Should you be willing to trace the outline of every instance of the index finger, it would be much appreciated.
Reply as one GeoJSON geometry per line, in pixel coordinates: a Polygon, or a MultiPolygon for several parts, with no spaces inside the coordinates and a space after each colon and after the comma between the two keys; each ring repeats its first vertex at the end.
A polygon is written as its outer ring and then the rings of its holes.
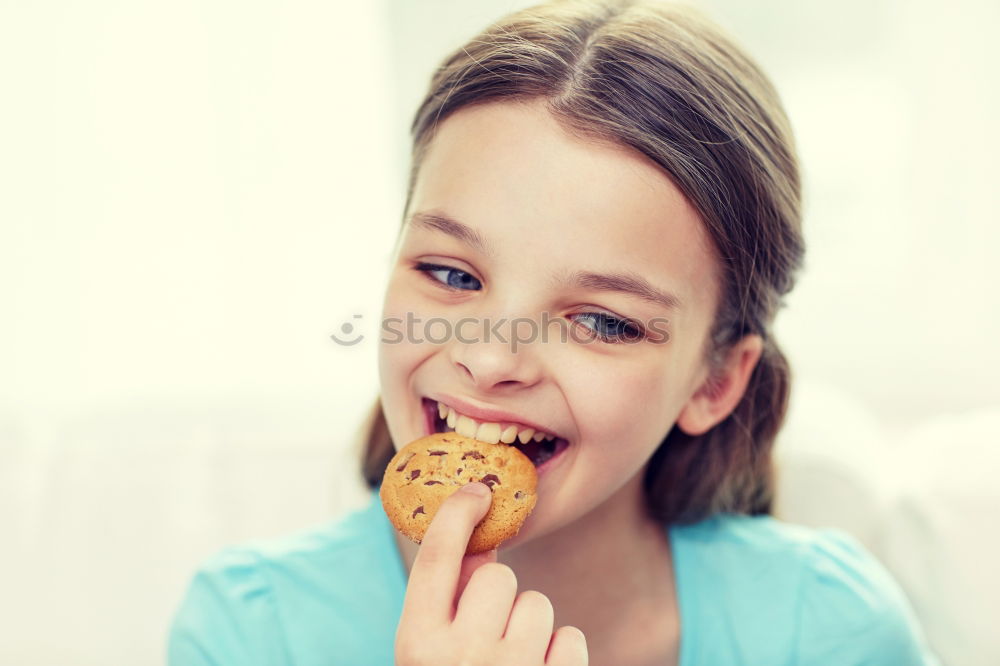
{"type": "Polygon", "coordinates": [[[460,576],[461,564],[473,530],[488,512],[492,498],[492,492],[485,484],[474,482],[465,485],[450,496],[442,503],[427,529],[410,571],[402,617],[428,619],[434,622],[446,622],[451,620],[452,606],[460,576]]]}

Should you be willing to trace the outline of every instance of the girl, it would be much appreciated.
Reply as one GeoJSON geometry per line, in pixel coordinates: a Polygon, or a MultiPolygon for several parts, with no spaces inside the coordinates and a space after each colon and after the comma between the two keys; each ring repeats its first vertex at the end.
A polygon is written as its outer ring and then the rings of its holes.
{"type": "Polygon", "coordinates": [[[227,550],[200,570],[174,623],[169,651],[173,664],[637,664],[888,664],[935,664],[901,590],[875,560],[842,532],[790,526],[770,516],[774,483],[770,450],[788,403],[790,370],[771,332],[775,315],[802,262],[799,174],[789,125],[771,82],[733,42],[693,10],[653,2],[567,1],[521,11],[492,26],[445,59],[413,121],[413,162],[404,216],[384,304],[383,323],[409,321],[406,334],[382,338],[379,360],[381,389],[363,453],[362,473],[372,491],[370,505],[334,523],[278,542],[227,550]],[[492,441],[544,438],[528,447],[539,471],[537,507],[516,536],[491,553],[463,558],[469,535],[490,506],[490,491],[473,483],[444,502],[420,547],[397,535],[385,516],[376,492],[394,450],[449,423],[461,432],[492,441]]]}

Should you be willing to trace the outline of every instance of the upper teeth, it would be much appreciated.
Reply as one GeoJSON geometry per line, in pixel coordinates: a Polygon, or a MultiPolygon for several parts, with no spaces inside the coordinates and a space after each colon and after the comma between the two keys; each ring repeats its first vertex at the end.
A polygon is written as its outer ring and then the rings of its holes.
{"type": "Polygon", "coordinates": [[[473,438],[488,443],[512,443],[517,439],[524,445],[530,440],[537,442],[554,439],[555,435],[516,424],[509,424],[505,425],[495,422],[481,422],[459,413],[443,403],[438,402],[438,409],[439,417],[445,420],[448,426],[460,435],[473,438]]]}

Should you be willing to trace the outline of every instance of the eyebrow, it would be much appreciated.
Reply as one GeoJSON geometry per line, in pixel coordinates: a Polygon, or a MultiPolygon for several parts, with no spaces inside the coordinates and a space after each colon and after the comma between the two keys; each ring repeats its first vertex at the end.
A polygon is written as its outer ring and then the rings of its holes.
{"type": "MultiPolygon", "coordinates": [[[[577,270],[562,280],[556,280],[576,287],[595,291],[624,293],[672,310],[682,309],[682,301],[672,293],[657,288],[640,275],[630,272],[597,273],[590,271],[577,270]]],[[[408,223],[414,226],[441,232],[453,237],[488,257],[495,257],[495,251],[487,239],[476,230],[439,212],[416,212],[409,217],[408,223]]]]}
{"type": "Polygon", "coordinates": [[[482,254],[492,258],[496,255],[489,241],[476,230],[443,214],[435,212],[416,212],[409,217],[408,223],[413,226],[442,232],[455,238],[482,254]]]}
{"type": "Polygon", "coordinates": [[[641,299],[664,307],[671,310],[681,309],[681,301],[676,295],[659,289],[637,274],[626,272],[603,274],[586,271],[576,271],[568,281],[580,288],[597,291],[618,292],[635,296],[641,299]]]}

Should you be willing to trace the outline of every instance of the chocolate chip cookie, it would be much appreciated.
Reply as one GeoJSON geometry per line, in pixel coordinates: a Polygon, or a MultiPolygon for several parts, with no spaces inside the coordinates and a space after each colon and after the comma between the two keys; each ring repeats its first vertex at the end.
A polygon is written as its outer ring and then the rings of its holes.
{"type": "Polygon", "coordinates": [[[395,527],[414,542],[421,543],[427,528],[444,499],[467,483],[478,481],[488,485],[493,493],[491,506],[486,516],[474,529],[467,548],[467,554],[489,551],[516,534],[536,503],[537,473],[531,461],[513,445],[486,443],[451,432],[433,434],[411,442],[398,451],[387,466],[380,489],[380,496],[385,512],[395,527]]]}

